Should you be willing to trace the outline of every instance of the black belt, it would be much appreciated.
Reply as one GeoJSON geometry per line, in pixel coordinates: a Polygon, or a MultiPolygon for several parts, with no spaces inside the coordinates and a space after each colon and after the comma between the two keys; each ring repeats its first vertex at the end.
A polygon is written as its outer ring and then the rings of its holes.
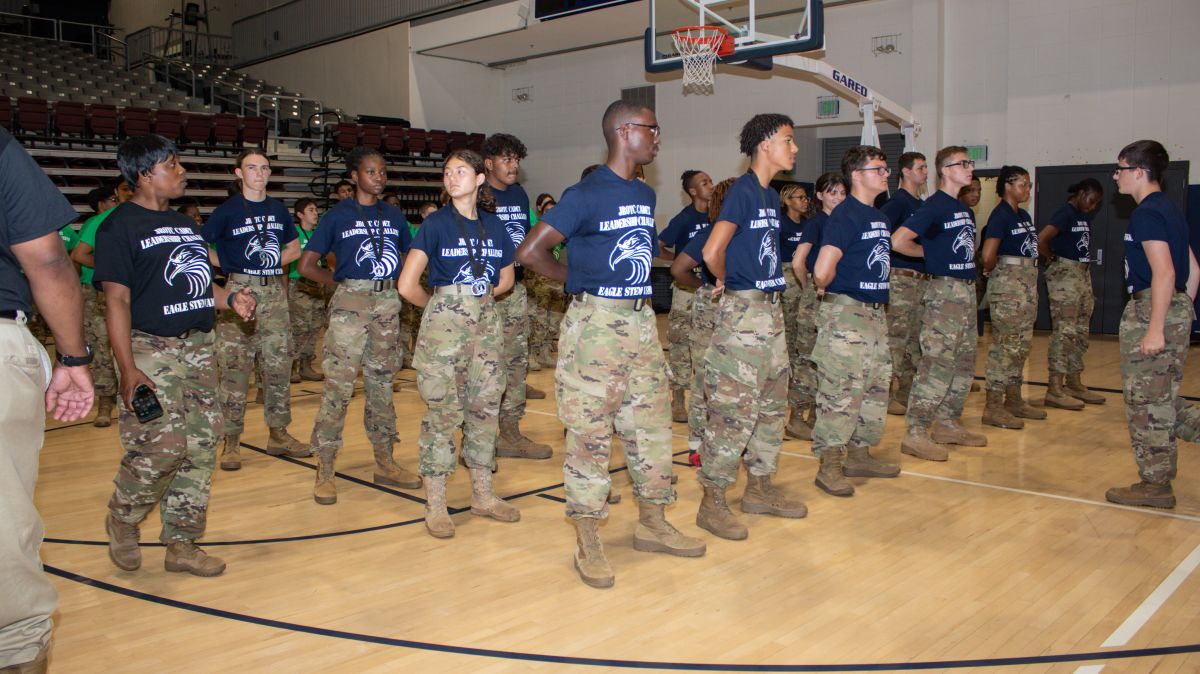
{"type": "Polygon", "coordinates": [[[931,275],[927,273],[905,268],[900,268],[892,266],[889,272],[894,275],[910,277],[928,281],[931,277],[931,275]]]}
{"type": "Polygon", "coordinates": [[[782,294],[781,292],[769,292],[756,289],[734,290],[725,289],[722,294],[737,297],[751,301],[767,302],[773,305],[778,303],[782,294]]]}
{"type": "Polygon", "coordinates": [[[22,312],[15,310],[5,310],[0,312],[0,319],[18,320],[19,316],[22,312]]]}
{"type": "Polygon", "coordinates": [[[273,279],[281,279],[283,275],[269,275],[265,276],[261,275],[254,275],[237,272],[228,274],[228,278],[232,280],[239,281],[244,280],[246,283],[253,279],[257,280],[256,286],[264,287],[270,285],[273,279]],[[243,277],[241,278],[233,278],[235,277],[243,277]]]}
{"type": "Polygon", "coordinates": [[[647,298],[643,297],[628,299],[608,298],[585,292],[580,292],[573,296],[575,300],[585,303],[589,303],[618,308],[630,308],[636,311],[640,311],[644,306],[647,298]]]}
{"type": "Polygon", "coordinates": [[[874,309],[886,309],[887,303],[875,303],[865,302],[846,295],[826,292],[821,298],[821,302],[847,306],[859,306],[874,309]]]}

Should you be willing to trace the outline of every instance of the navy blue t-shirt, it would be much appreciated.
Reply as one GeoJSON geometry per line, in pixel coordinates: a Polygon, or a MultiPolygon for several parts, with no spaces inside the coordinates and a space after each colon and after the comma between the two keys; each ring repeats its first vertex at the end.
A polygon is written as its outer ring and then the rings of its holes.
{"type": "Polygon", "coordinates": [[[685,254],[700,263],[701,272],[705,282],[710,285],[715,285],[717,280],[704,263],[703,258],[703,249],[708,240],[711,233],[711,226],[707,226],[698,231],[684,246],[681,253],[685,254]]]}
{"type": "Polygon", "coordinates": [[[827,292],[845,295],[866,303],[887,303],[889,299],[891,232],[889,220],[881,211],[860,201],[850,194],[834,209],[825,225],[821,245],[836,247],[843,253],[836,267],[836,276],[826,289],[827,292]]]}
{"type": "Polygon", "coordinates": [[[479,211],[484,234],[480,237],[480,220],[456,219],[453,205],[447,205],[426,218],[412,243],[412,248],[423,251],[428,256],[429,286],[434,287],[453,285],[467,285],[472,287],[476,296],[486,294],[488,285],[498,285],[500,269],[513,264],[515,247],[505,226],[494,214],[479,211]],[[475,276],[470,253],[472,249],[482,277],[475,276]]]}
{"type": "Polygon", "coordinates": [[[262,202],[250,201],[240,194],[227,200],[212,212],[201,230],[203,239],[215,247],[224,273],[241,273],[259,276],[273,276],[282,275],[281,259],[283,248],[297,236],[291,215],[281,201],[268,197],[262,202]]]}
{"type": "Polygon", "coordinates": [[[681,210],[669,223],[665,229],[659,233],[658,237],[666,247],[677,253],[682,251],[688,242],[701,230],[709,225],[708,213],[697,211],[693,205],[688,205],[681,210]]]}
{"type": "Polygon", "coordinates": [[[766,292],[780,291],[785,287],[780,254],[779,235],[781,206],[778,194],[772,187],[761,187],[754,172],[747,172],[735,181],[726,194],[717,222],[726,221],[738,226],[726,248],[726,265],[725,287],[731,290],[757,289],[766,292]]]}
{"type": "Polygon", "coordinates": [[[412,236],[402,212],[397,208],[383,201],[371,206],[360,206],[352,196],[339,202],[325,214],[305,248],[322,257],[331,252],[336,256],[335,281],[347,279],[377,280],[398,278],[402,263],[402,256],[411,247],[412,236]]]}
{"type": "Polygon", "coordinates": [[[792,221],[785,210],[781,213],[779,238],[780,236],[781,264],[790,265],[796,250],[802,240],[803,230],[807,221],[803,219],[799,222],[792,221]]]}
{"type": "Polygon", "coordinates": [[[802,231],[800,243],[812,245],[805,261],[807,272],[811,274],[815,265],[819,250],[822,244],[823,229],[828,222],[830,216],[822,210],[818,210],[806,222],[802,231]]]}
{"type": "Polygon", "coordinates": [[[1168,243],[1175,274],[1175,289],[1185,289],[1189,276],[1189,232],[1186,220],[1175,204],[1160,192],[1154,192],[1144,198],[1131,215],[1127,231],[1124,238],[1126,282],[1127,290],[1131,295],[1151,286],[1152,272],[1142,244],[1146,241],[1162,241],[1168,243]]]}
{"type": "Polygon", "coordinates": [[[605,164],[566,190],[556,207],[544,215],[543,220],[560,233],[566,241],[568,273],[565,289],[570,295],[582,292],[610,298],[635,298],[652,296],[650,273],[655,250],[654,242],[657,230],[654,218],[656,196],[652,188],[637,179],[626,180],[618,176],[605,164]]]}
{"type": "Polygon", "coordinates": [[[923,246],[926,271],[931,275],[975,279],[975,224],[971,209],[960,201],[940,190],[924,203],[903,225],[918,234],[918,242],[923,246]]]}
{"type": "Polygon", "coordinates": [[[1090,262],[1090,226],[1095,214],[1084,214],[1071,204],[1067,202],[1055,212],[1050,222],[1060,233],[1050,240],[1050,249],[1056,256],[1084,262],[1090,262]]]}
{"type": "MultiPolygon", "coordinates": [[[[489,185],[490,189],[496,200],[496,217],[500,220],[507,232],[513,245],[514,250],[521,245],[529,231],[530,227],[529,218],[530,206],[527,194],[521,185],[515,184],[502,191],[489,185]]],[[[518,282],[523,278],[523,269],[517,264],[515,277],[518,282]]]]}
{"type": "Polygon", "coordinates": [[[1029,213],[1019,207],[1016,212],[1005,202],[1001,201],[992,211],[984,231],[984,239],[1001,239],[997,255],[1038,258],[1037,235],[1029,213]]]}
{"type": "MultiPolygon", "coordinates": [[[[893,232],[907,221],[921,206],[923,202],[902,187],[896,191],[880,209],[890,222],[893,232]]],[[[893,267],[913,270],[919,272],[925,272],[924,258],[909,256],[893,251],[891,257],[893,267]]]]}

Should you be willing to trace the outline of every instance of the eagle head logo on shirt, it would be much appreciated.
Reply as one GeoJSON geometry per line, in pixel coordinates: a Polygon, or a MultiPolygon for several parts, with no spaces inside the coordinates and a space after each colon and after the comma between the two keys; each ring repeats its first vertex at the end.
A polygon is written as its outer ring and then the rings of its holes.
{"type": "Polygon", "coordinates": [[[246,248],[244,255],[248,261],[256,261],[262,269],[275,269],[280,267],[281,257],[278,240],[274,232],[269,232],[265,246],[258,236],[252,236],[246,248]]]}
{"type": "Polygon", "coordinates": [[[628,262],[630,266],[630,272],[625,280],[635,285],[643,285],[649,280],[653,254],[650,235],[646,229],[638,228],[628,232],[620,238],[610,254],[609,261],[610,269],[615,272],[619,263],[628,262]]]}
{"type": "Polygon", "coordinates": [[[775,274],[779,256],[778,251],[778,245],[776,236],[777,232],[771,229],[766,229],[764,233],[758,253],[758,260],[761,265],[766,265],[768,274],[773,276],[775,274]],[[769,264],[765,264],[768,259],[769,264]]]}
{"type": "Polygon", "coordinates": [[[966,261],[973,261],[974,251],[974,230],[970,227],[962,227],[956,236],[952,248],[952,252],[962,252],[966,261]]]}
{"type": "Polygon", "coordinates": [[[176,280],[186,280],[188,293],[194,299],[201,297],[211,284],[212,273],[207,254],[203,246],[198,243],[185,243],[176,247],[169,256],[163,274],[164,280],[168,286],[174,286],[176,280]]]}
{"type": "Polygon", "coordinates": [[[1090,231],[1082,231],[1076,245],[1078,251],[1085,254],[1089,252],[1090,248],[1090,231]]]}
{"type": "Polygon", "coordinates": [[[389,238],[384,238],[381,257],[376,255],[376,242],[373,237],[367,237],[360,245],[355,257],[355,263],[361,266],[366,262],[370,263],[373,279],[380,279],[389,278],[395,272],[399,265],[399,255],[395,242],[389,238]]]}
{"type": "Polygon", "coordinates": [[[880,265],[879,280],[886,280],[890,274],[890,245],[881,239],[875,245],[867,259],[867,269],[873,268],[877,262],[880,265]]]}
{"type": "Polygon", "coordinates": [[[1024,255],[1030,257],[1037,257],[1036,238],[1032,236],[1027,235],[1020,248],[1020,252],[1024,255]]]}
{"type": "Polygon", "coordinates": [[[520,222],[509,221],[511,222],[505,222],[505,227],[509,236],[513,242],[514,246],[520,246],[524,240],[525,236],[524,230],[520,222]]]}
{"type": "Polygon", "coordinates": [[[462,265],[452,281],[456,285],[470,285],[473,296],[481,297],[486,293],[489,280],[496,272],[495,268],[490,261],[486,263],[483,277],[476,278],[471,267],[471,262],[469,261],[462,265]]]}

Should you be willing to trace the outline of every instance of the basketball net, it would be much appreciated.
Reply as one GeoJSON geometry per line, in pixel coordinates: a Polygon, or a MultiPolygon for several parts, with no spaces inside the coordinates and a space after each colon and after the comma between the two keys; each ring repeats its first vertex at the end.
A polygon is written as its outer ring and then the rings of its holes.
{"type": "Polygon", "coordinates": [[[715,60],[727,39],[725,30],[716,26],[689,26],[676,29],[673,34],[674,45],[681,58],[683,70],[683,87],[685,92],[690,89],[697,93],[708,94],[713,92],[715,60]]]}

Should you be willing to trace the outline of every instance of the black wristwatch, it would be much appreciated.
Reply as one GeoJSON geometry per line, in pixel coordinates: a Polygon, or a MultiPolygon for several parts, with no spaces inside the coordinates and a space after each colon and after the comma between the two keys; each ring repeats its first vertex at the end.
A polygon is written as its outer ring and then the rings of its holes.
{"type": "Polygon", "coordinates": [[[67,356],[60,352],[56,352],[56,360],[61,364],[67,367],[85,366],[92,363],[94,355],[91,344],[85,344],[86,352],[85,356],[67,356]]]}

